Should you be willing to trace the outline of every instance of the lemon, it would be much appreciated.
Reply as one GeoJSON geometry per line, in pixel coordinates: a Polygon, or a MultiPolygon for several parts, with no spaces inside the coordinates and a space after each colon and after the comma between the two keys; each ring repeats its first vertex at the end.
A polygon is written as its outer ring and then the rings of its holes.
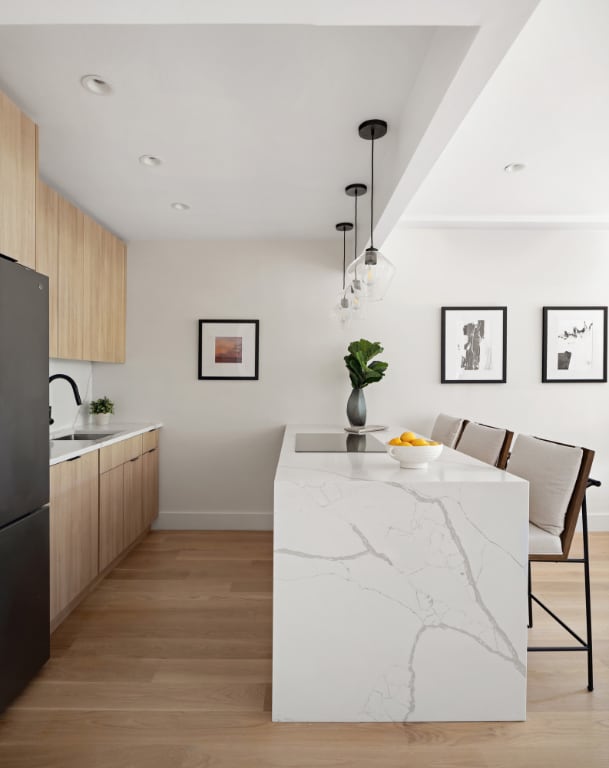
{"type": "Polygon", "coordinates": [[[416,435],[412,432],[410,431],[406,431],[408,432],[405,432],[400,435],[400,439],[404,442],[411,442],[415,440],[416,439],[416,435]]]}
{"type": "Polygon", "coordinates": [[[402,445],[402,440],[401,442],[400,438],[394,438],[390,440],[388,444],[394,446],[398,446],[402,445]]]}
{"type": "Polygon", "coordinates": [[[416,439],[412,440],[412,445],[415,446],[424,446],[428,445],[427,441],[425,439],[421,438],[414,438],[416,439]]]}

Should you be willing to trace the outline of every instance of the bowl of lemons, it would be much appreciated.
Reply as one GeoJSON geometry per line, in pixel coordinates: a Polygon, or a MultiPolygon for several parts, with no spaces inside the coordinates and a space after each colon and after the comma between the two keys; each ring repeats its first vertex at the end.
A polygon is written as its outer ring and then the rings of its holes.
{"type": "Polygon", "coordinates": [[[414,432],[405,432],[398,436],[388,441],[387,448],[389,455],[395,460],[399,462],[401,468],[408,469],[426,469],[430,461],[433,461],[439,457],[442,451],[443,444],[417,436],[414,432]]]}

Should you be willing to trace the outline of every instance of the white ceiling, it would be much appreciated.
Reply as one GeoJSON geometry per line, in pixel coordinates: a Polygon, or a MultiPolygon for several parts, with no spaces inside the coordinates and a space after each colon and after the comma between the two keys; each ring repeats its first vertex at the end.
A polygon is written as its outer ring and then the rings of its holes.
{"type": "Polygon", "coordinates": [[[483,224],[489,223],[609,225],[609,2],[605,0],[543,0],[531,18],[408,206],[404,219],[410,223],[483,224]],[[505,173],[502,168],[509,162],[526,163],[526,171],[514,174],[505,173]]]}
{"type": "Polygon", "coordinates": [[[381,117],[389,122],[389,133],[377,148],[377,241],[387,235],[526,20],[538,0],[513,0],[507,10],[502,0],[405,0],[294,2],[165,3],[160,0],[128,3],[4,0],[0,6],[0,86],[40,125],[40,175],[94,216],[126,239],[217,238],[316,238],[332,236],[335,222],[349,217],[353,202],[342,193],[346,183],[369,180],[369,145],[357,136],[357,125],[366,118],[381,117]],[[92,72],[110,81],[115,91],[108,98],[91,95],[79,86],[79,77],[92,72]],[[136,161],[140,154],[155,154],[164,160],[160,168],[145,168],[136,161]],[[174,200],[189,203],[191,210],[178,213],[169,207],[174,200]]]}

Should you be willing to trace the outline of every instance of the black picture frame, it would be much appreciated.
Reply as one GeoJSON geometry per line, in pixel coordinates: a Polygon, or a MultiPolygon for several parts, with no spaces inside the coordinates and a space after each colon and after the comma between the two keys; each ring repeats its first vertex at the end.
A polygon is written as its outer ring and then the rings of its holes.
{"type": "Polygon", "coordinates": [[[544,306],[542,312],[542,366],[541,379],[542,383],[607,383],[607,340],[608,310],[607,306],[544,306]],[[590,375],[584,375],[588,368],[590,375]]]}
{"type": "Polygon", "coordinates": [[[446,306],[441,308],[441,384],[500,384],[507,382],[507,306],[446,306]],[[471,339],[465,329],[471,326],[471,339]]]}
{"type": "Polygon", "coordinates": [[[259,379],[259,319],[199,319],[198,348],[198,380],[246,380],[250,381],[259,379]]]}

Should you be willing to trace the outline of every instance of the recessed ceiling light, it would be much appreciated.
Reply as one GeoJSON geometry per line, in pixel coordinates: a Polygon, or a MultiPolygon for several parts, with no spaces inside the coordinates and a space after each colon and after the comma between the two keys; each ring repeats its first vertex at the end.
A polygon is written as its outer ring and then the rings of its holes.
{"type": "Polygon", "coordinates": [[[179,211],[185,211],[190,209],[190,205],[187,204],[182,202],[174,202],[170,204],[172,208],[179,211]]]}
{"type": "Polygon", "coordinates": [[[139,157],[139,162],[143,165],[151,167],[155,167],[160,165],[162,163],[161,159],[155,156],[149,155],[143,155],[139,157]]]}
{"type": "Polygon", "coordinates": [[[80,81],[83,88],[97,95],[106,95],[111,93],[112,89],[110,85],[98,75],[89,74],[82,77],[80,81]]]}
{"type": "Polygon", "coordinates": [[[510,163],[504,167],[504,171],[508,173],[514,173],[523,171],[526,167],[526,165],[522,163],[510,163]]]}

